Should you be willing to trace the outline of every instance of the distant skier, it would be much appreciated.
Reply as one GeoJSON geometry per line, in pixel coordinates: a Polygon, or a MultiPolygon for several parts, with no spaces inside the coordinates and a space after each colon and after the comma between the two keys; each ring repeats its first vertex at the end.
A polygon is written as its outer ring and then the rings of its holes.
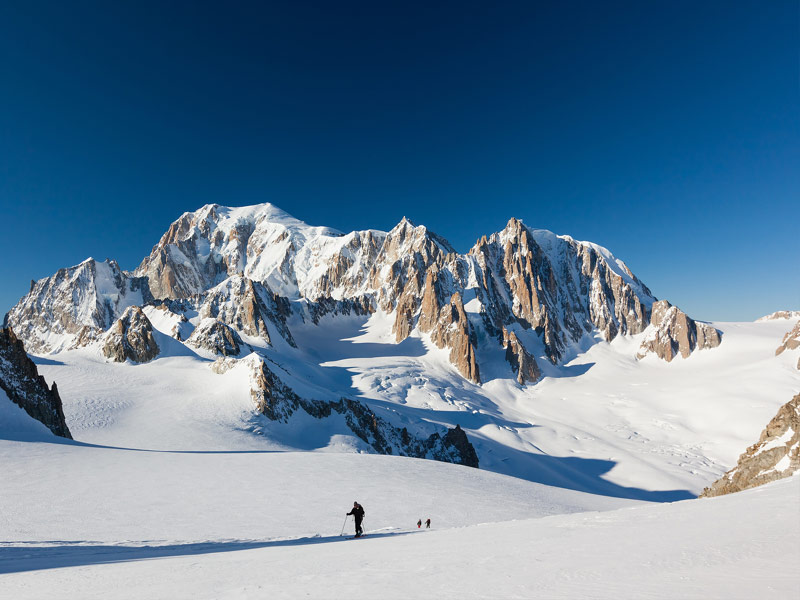
{"type": "Polygon", "coordinates": [[[361,537],[363,534],[362,523],[365,513],[364,509],[358,502],[354,502],[353,509],[346,515],[353,515],[355,523],[355,537],[361,537]]]}
{"type": "Polygon", "coordinates": [[[425,523],[426,525],[426,529],[429,529],[431,524],[431,520],[432,519],[428,518],[425,523]]]}
{"type": "Polygon", "coordinates": [[[421,528],[422,522],[422,521],[423,520],[419,519],[417,524],[418,528],[421,528]]]}

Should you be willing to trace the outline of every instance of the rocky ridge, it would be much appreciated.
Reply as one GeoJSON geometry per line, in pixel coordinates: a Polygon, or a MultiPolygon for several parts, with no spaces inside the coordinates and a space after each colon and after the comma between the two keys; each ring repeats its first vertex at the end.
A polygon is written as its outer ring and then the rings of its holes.
{"type": "Polygon", "coordinates": [[[756,320],[756,322],[768,321],[772,320],[791,319],[800,319],[800,311],[792,310],[783,310],[779,311],[776,311],[768,315],[763,316],[756,320]]]}
{"type": "Polygon", "coordinates": [[[228,325],[223,322],[213,318],[206,318],[200,322],[186,341],[186,344],[195,348],[205,350],[213,354],[221,356],[239,356],[245,345],[238,333],[228,325]]]}
{"type": "Polygon", "coordinates": [[[157,357],[159,353],[159,347],[154,337],[152,324],[139,306],[132,306],[127,308],[123,314],[102,338],[102,351],[105,356],[115,362],[124,362],[128,360],[139,363],[146,363],[157,357]]]}
{"type": "Polygon", "coordinates": [[[203,319],[215,319],[236,331],[264,340],[267,344],[272,345],[272,336],[269,329],[270,324],[290,346],[296,346],[286,322],[292,311],[288,300],[273,293],[263,285],[246,278],[239,273],[228,278],[210,290],[205,296],[199,308],[199,316],[203,319]]]}
{"type": "Polygon", "coordinates": [[[26,353],[23,342],[17,338],[12,328],[0,328],[0,386],[5,392],[8,398],[23,409],[33,418],[41,422],[57,436],[73,439],[65,421],[61,400],[55,383],[49,388],[44,378],[38,374],[37,367],[26,353]]]}
{"type": "Polygon", "coordinates": [[[529,353],[513,331],[508,331],[504,326],[503,331],[503,341],[506,352],[506,360],[517,374],[517,382],[523,385],[529,382],[534,383],[541,378],[541,372],[535,360],[529,353]]]}
{"type": "MultiPolygon", "coordinates": [[[[259,413],[271,420],[285,422],[300,409],[316,419],[330,418],[334,413],[343,416],[348,427],[357,437],[369,445],[378,453],[430,459],[479,468],[477,453],[460,426],[433,433],[423,438],[411,434],[406,427],[399,428],[378,415],[364,403],[344,397],[335,402],[305,399],[298,395],[280,380],[262,358],[248,358],[251,370],[252,396],[259,413]]],[[[218,362],[218,372],[223,372],[231,367],[230,363],[218,362]]]]}
{"type": "Polygon", "coordinates": [[[679,353],[685,359],[696,349],[715,348],[721,343],[721,334],[710,325],[694,321],[685,313],[665,300],[654,302],[652,307],[651,326],[637,353],[637,358],[642,358],[651,353],[668,362],[672,361],[679,353]]]}
{"type": "Polygon", "coordinates": [[[800,469],[800,393],[791,400],[782,406],[774,418],[769,422],[756,443],[748,448],[739,458],[736,466],[703,491],[700,497],[712,497],[737,492],[791,476],[800,469]]]}
{"type": "MultiPolygon", "coordinates": [[[[781,345],[776,349],[775,354],[777,356],[788,350],[794,350],[800,347],[800,322],[799,320],[789,332],[787,332],[782,340],[781,345]]],[[[797,363],[797,369],[800,369],[800,356],[797,363]]]]}

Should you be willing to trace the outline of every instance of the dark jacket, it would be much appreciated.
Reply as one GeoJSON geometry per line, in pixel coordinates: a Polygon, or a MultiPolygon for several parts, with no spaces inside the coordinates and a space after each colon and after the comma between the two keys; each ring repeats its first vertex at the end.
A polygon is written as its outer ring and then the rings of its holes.
{"type": "Polygon", "coordinates": [[[355,504],[353,508],[347,515],[354,515],[355,521],[362,521],[364,517],[365,513],[363,507],[359,504],[355,504]]]}

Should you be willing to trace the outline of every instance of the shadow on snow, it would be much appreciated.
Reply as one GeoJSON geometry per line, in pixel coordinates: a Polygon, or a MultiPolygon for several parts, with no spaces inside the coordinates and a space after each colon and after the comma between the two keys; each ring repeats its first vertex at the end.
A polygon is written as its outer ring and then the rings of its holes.
{"type": "MultiPolygon", "coordinates": [[[[350,541],[351,537],[341,536],[317,536],[292,539],[264,540],[236,540],[195,542],[160,545],[144,545],[128,546],[86,541],[9,542],[15,545],[0,545],[0,574],[17,573],[66,567],[85,566],[184,556],[189,556],[267,548],[276,548],[350,541]]],[[[420,532],[412,531],[370,533],[362,539],[367,540],[406,535],[420,532]]]]}

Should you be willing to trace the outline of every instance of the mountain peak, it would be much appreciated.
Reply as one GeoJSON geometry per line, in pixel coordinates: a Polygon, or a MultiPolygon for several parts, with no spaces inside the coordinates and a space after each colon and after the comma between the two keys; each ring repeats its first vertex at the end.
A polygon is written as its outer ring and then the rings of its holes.
{"type": "Polygon", "coordinates": [[[505,228],[507,230],[517,230],[525,228],[524,223],[519,219],[515,217],[511,217],[508,222],[505,228]]]}
{"type": "Polygon", "coordinates": [[[456,251],[446,239],[433,232],[424,225],[416,225],[406,217],[403,217],[399,223],[388,233],[387,239],[390,246],[396,246],[408,249],[418,249],[422,246],[432,243],[443,254],[455,253],[456,251]]]}

